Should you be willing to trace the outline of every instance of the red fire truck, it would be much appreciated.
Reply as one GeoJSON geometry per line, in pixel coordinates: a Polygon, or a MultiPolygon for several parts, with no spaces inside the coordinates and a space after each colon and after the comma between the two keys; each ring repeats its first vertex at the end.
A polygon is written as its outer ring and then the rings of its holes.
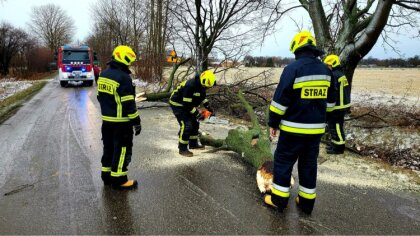
{"type": "Polygon", "coordinates": [[[77,46],[66,45],[59,47],[56,55],[57,59],[58,73],[58,80],[60,81],[60,85],[64,87],[71,81],[77,82],[81,81],[85,84],[89,86],[93,86],[94,76],[94,72],[93,68],[94,56],[92,49],[87,46],[77,46]]]}

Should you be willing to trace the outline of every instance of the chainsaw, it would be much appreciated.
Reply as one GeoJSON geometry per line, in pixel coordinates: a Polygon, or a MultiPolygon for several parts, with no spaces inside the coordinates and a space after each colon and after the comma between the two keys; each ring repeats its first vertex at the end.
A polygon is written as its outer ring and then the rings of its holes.
{"type": "Polygon", "coordinates": [[[203,120],[205,120],[211,117],[212,116],[212,112],[208,111],[207,109],[203,109],[200,113],[201,113],[201,118],[202,116],[203,120]]]}

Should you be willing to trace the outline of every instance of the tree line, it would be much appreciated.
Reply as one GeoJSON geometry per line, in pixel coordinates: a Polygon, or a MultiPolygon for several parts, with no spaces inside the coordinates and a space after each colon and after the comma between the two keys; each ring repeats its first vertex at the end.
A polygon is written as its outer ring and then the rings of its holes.
{"type": "Polygon", "coordinates": [[[34,7],[31,12],[31,19],[26,30],[14,26],[10,23],[4,21],[0,23],[0,74],[5,75],[12,75],[22,77],[30,76],[33,72],[44,72],[50,70],[49,65],[53,60],[53,52],[60,46],[66,43],[70,43],[72,39],[71,36],[75,31],[75,26],[73,21],[61,7],[53,4],[49,4],[37,7],[34,7]]]}
{"type": "MultiPolygon", "coordinates": [[[[416,55],[416,56],[404,59],[405,58],[399,58],[381,59],[370,57],[360,60],[359,66],[364,67],[384,67],[405,68],[409,68],[420,67],[420,56],[416,55]]],[[[283,67],[289,64],[295,60],[291,57],[278,57],[258,56],[254,56],[246,55],[243,60],[243,65],[247,67],[283,67]]]]}
{"type": "Polygon", "coordinates": [[[420,67],[420,56],[417,55],[406,59],[400,58],[380,59],[369,57],[360,61],[359,65],[361,66],[376,67],[374,66],[381,67],[392,67],[409,68],[420,67]]]}

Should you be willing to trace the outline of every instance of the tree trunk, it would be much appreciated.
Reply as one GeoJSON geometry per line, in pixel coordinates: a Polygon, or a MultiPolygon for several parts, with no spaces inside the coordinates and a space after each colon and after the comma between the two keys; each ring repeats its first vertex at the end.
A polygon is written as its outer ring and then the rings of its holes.
{"type": "Polygon", "coordinates": [[[359,21],[357,17],[358,16],[357,7],[357,0],[352,4],[346,5],[348,8],[345,16],[343,28],[341,29],[336,43],[333,45],[330,33],[329,32],[329,26],[321,0],[300,0],[301,4],[308,12],[312,21],[317,40],[318,46],[325,51],[329,53],[336,53],[340,55],[342,65],[347,78],[351,86],[355,69],[362,58],[367,55],[376,43],[379,37],[387,23],[394,0],[383,0],[379,1],[374,12],[368,17],[369,21],[365,20],[359,21]],[[356,36],[360,33],[362,34],[355,40],[356,36]]]}
{"type": "Polygon", "coordinates": [[[343,68],[344,74],[345,74],[350,85],[349,84],[351,90],[352,87],[352,82],[355,70],[356,69],[358,64],[361,61],[356,58],[358,57],[354,57],[348,56],[348,60],[346,62],[343,66],[343,68]]]}
{"type": "Polygon", "coordinates": [[[149,101],[155,101],[169,98],[172,92],[174,77],[175,79],[175,74],[179,67],[184,64],[191,60],[191,58],[189,58],[185,60],[178,64],[174,64],[166,87],[163,92],[154,93],[146,94],[145,96],[148,102],[149,101]]]}
{"type": "Polygon", "coordinates": [[[154,93],[146,94],[145,96],[148,102],[149,101],[156,101],[166,99],[170,97],[171,93],[172,92],[160,92],[158,93],[154,93]]]}
{"type": "Polygon", "coordinates": [[[348,43],[343,47],[340,55],[346,76],[350,84],[352,84],[353,74],[354,76],[354,71],[362,58],[367,55],[376,43],[379,37],[387,23],[394,0],[383,0],[379,1],[375,11],[371,17],[370,21],[366,28],[358,39],[353,43],[348,43]]]}
{"type": "Polygon", "coordinates": [[[317,46],[322,49],[326,51],[330,51],[331,39],[328,22],[327,21],[324,9],[321,0],[310,0],[309,3],[308,11],[311,19],[313,23],[315,36],[316,36],[317,46]]]}
{"type": "Polygon", "coordinates": [[[200,72],[202,72],[208,69],[208,52],[207,54],[206,50],[203,49],[204,53],[202,54],[202,58],[200,59],[201,63],[200,63],[201,65],[200,72]]]}

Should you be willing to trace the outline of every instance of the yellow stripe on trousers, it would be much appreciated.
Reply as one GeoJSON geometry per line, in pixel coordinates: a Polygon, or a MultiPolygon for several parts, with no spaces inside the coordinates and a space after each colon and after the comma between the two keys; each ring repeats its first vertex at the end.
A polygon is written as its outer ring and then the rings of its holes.
{"type": "Polygon", "coordinates": [[[181,130],[179,138],[179,142],[182,144],[187,144],[190,142],[188,141],[184,141],[182,138],[182,137],[184,133],[185,126],[184,121],[181,121],[181,130]]]}
{"type": "Polygon", "coordinates": [[[123,171],[122,170],[124,164],[126,152],[126,147],[122,147],[121,153],[118,166],[117,174],[122,174],[123,171]]]}
{"type": "Polygon", "coordinates": [[[342,135],[341,133],[340,124],[338,123],[336,123],[336,131],[339,139],[338,141],[332,140],[332,142],[338,145],[345,144],[345,140],[344,140],[342,135]]]}

